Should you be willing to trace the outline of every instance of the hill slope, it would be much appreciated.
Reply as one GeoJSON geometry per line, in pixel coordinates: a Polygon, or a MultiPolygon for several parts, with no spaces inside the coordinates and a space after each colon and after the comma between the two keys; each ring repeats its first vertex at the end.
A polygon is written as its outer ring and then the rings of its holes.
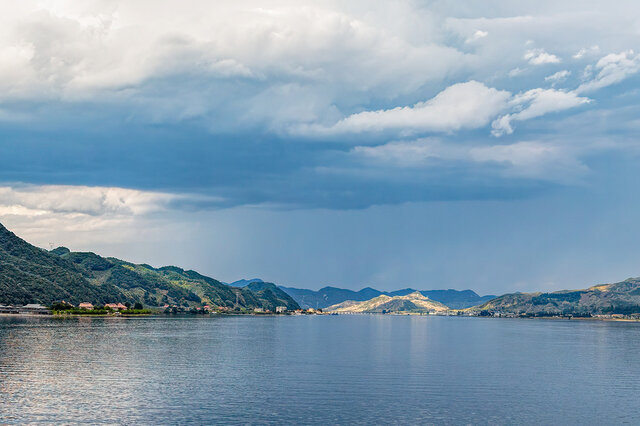
{"type": "Polygon", "coordinates": [[[469,312],[476,314],[503,314],[536,316],[565,315],[584,316],[604,314],[620,314],[625,315],[640,314],[640,278],[630,278],[622,282],[595,286],[587,289],[562,291],[547,293],[521,293],[507,294],[494,299],[482,305],[469,309],[469,312]]]}
{"type": "Polygon", "coordinates": [[[94,301],[98,303],[105,303],[114,300],[132,301],[117,288],[108,284],[101,286],[91,283],[78,267],[68,260],[31,245],[21,239],[0,224],[0,304],[51,303],[55,301],[65,300],[75,304],[85,301],[94,301]]]}
{"type": "Polygon", "coordinates": [[[114,258],[105,258],[90,252],[72,252],[63,247],[48,252],[24,241],[0,225],[0,304],[51,303],[62,300],[77,304],[84,301],[100,304],[112,302],[139,302],[149,306],[177,305],[195,307],[207,305],[231,308],[250,309],[260,308],[274,310],[275,304],[293,309],[299,307],[294,300],[275,286],[254,291],[249,287],[232,287],[193,271],[171,266],[156,268],[143,264],[139,265],[114,258]]]}
{"type": "Polygon", "coordinates": [[[251,281],[245,288],[254,293],[262,302],[264,308],[274,311],[277,306],[285,306],[290,310],[299,309],[299,306],[295,300],[285,292],[272,283],[265,282],[261,281],[251,281]]]}
{"type": "Polygon", "coordinates": [[[420,293],[416,291],[407,295],[399,296],[393,296],[381,295],[366,301],[346,301],[326,308],[326,312],[345,313],[428,313],[445,312],[450,309],[441,303],[431,300],[420,293]]]}

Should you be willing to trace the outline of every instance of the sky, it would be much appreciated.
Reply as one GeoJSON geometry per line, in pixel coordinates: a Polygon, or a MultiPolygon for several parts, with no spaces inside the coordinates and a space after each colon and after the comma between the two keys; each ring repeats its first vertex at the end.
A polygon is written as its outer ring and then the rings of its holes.
{"type": "Polygon", "coordinates": [[[62,246],[159,266],[170,264],[198,271],[226,282],[257,277],[287,286],[315,289],[330,285],[346,288],[472,289],[482,294],[579,288],[640,275],[640,71],[640,6],[636,1],[566,0],[409,1],[203,0],[153,2],[144,0],[30,1],[0,2],[0,222],[28,241],[43,248],[62,246]]]}

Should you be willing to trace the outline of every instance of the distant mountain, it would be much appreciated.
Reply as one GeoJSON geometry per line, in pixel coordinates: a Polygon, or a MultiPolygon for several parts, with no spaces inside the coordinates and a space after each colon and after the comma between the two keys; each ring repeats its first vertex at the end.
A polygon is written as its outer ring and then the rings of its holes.
{"type": "Polygon", "coordinates": [[[480,296],[472,290],[463,290],[461,291],[449,289],[447,290],[434,290],[420,291],[420,293],[429,298],[440,302],[453,309],[462,309],[481,304],[493,299],[497,296],[491,295],[480,296]]]}
{"type": "Polygon", "coordinates": [[[368,287],[356,292],[351,290],[344,289],[333,287],[325,287],[317,291],[286,287],[279,287],[297,301],[296,302],[303,308],[315,308],[313,309],[324,308],[347,300],[360,301],[365,301],[384,293],[368,287]]]}
{"type": "Polygon", "coordinates": [[[326,308],[326,312],[343,313],[429,313],[445,312],[450,309],[441,303],[432,300],[416,291],[407,295],[397,296],[393,296],[381,295],[366,301],[346,301],[326,308]]]}
{"type": "MultiPolygon", "coordinates": [[[[356,292],[355,291],[333,287],[325,287],[317,291],[308,290],[288,287],[279,287],[296,300],[299,305],[304,308],[323,308],[349,300],[354,301],[365,301],[381,295],[394,296],[403,296],[418,291],[414,289],[408,288],[391,292],[384,292],[368,287],[356,292]]],[[[492,295],[480,296],[471,290],[457,291],[459,290],[448,289],[450,290],[432,290],[420,291],[421,294],[433,300],[444,304],[453,309],[462,309],[481,304],[496,297],[492,295]]]]}
{"type": "Polygon", "coordinates": [[[172,266],[157,268],[144,264],[136,264],[113,258],[105,258],[90,252],[73,252],[63,247],[48,252],[24,241],[0,225],[0,304],[52,303],[63,300],[76,304],[84,301],[100,304],[112,302],[140,302],[147,306],[179,305],[187,307],[198,307],[207,305],[231,308],[250,309],[260,308],[274,310],[276,306],[287,306],[290,310],[299,307],[292,298],[272,284],[254,292],[250,286],[233,287],[194,271],[172,266]]]}
{"type": "Polygon", "coordinates": [[[602,314],[619,314],[623,315],[640,314],[640,278],[630,278],[618,283],[600,285],[581,290],[569,290],[547,293],[516,293],[503,295],[477,307],[470,308],[469,312],[477,314],[494,314],[536,316],[571,315],[576,316],[586,316],[602,314]]]}
{"type": "Polygon", "coordinates": [[[233,282],[229,284],[228,285],[236,287],[243,287],[255,282],[264,282],[263,280],[258,278],[253,278],[255,279],[243,279],[233,282]]]}

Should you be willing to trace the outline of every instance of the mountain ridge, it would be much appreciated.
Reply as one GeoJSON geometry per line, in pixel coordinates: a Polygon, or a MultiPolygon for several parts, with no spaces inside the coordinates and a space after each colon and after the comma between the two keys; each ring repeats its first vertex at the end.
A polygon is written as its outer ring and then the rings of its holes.
{"type": "MultiPolygon", "coordinates": [[[[316,291],[290,287],[280,286],[280,288],[289,294],[301,307],[306,308],[322,309],[348,300],[357,301],[365,301],[381,295],[396,296],[406,295],[419,290],[408,288],[387,292],[381,291],[368,287],[356,291],[330,286],[326,286],[316,291]]],[[[460,290],[449,289],[447,290],[424,290],[418,291],[424,296],[436,301],[444,304],[453,309],[462,309],[481,304],[496,297],[495,295],[480,296],[472,290],[460,290]]]]}
{"type": "Polygon", "coordinates": [[[23,240],[0,224],[0,304],[18,304],[39,303],[49,305],[63,300],[75,304],[86,302],[97,304],[118,302],[141,303],[152,308],[167,305],[177,305],[185,307],[198,307],[208,305],[229,309],[262,309],[274,311],[277,306],[285,306],[291,310],[300,308],[290,296],[273,284],[258,291],[252,291],[250,287],[233,287],[192,270],[188,270],[175,266],[152,267],[147,264],[136,264],[111,257],[104,257],[92,252],[73,252],[63,246],[49,251],[36,247],[23,240]]]}
{"type": "Polygon", "coordinates": [[[467,312],[477,315],[537,316],[582,316],[605,315],[625,315],[640,314],[640,278],[629,278],[620,282],[608,284],[601,284],[578,290],[564,290],[552,292],[516,293],[505,294],[483,304],[468,309],[467,312]]]}

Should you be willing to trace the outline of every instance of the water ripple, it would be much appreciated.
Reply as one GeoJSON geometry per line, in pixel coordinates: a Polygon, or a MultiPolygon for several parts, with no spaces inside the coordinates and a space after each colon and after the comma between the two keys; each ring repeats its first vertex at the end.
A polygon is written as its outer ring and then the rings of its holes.
{"type": "Polygon", "coordinates": [[[141,424],[485,424],[640,424],[640,407],[635,396],[640,392],[640,324],[589,322],[371,316],[338,317],[253,317],[110,319],[0,318],[0,422],[10,424],[38,423],[141,424]]]}

